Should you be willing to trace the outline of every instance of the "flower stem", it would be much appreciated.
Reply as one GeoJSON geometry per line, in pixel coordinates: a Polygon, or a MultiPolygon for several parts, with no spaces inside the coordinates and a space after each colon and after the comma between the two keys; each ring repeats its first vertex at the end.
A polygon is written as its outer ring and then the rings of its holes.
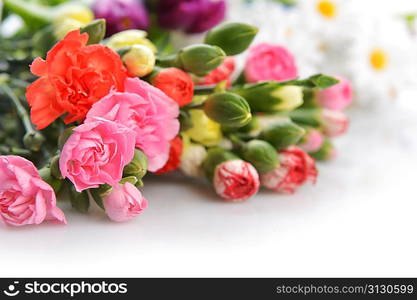
{"type": "Polygon", "coordinates": [[[9,147],[4,145],[0,145],[0,153],[4,155],[16,155],[25,157],[29,157],[31,154],[31,152],[29,150],[15,147],[9,147]]]}
{"type": "Polygon", "coordinates": [[[9,86],[5,84],[1,84],[0,87],[4,92],[12,101],[16,108],[18,114],[21,119],[27,133],[35,135],[36,131],[33,127],[29,116],[26,110],[15,93],[11,90],[9,86]]]}
{"type": "Polygon", "coordinates": [[[53,16],[53,9],[46,6],[40,5],[32,2],[21,0],[4,0],[4,6],[8,9],[21,17],[27,21],[32,21],[41,25],[45,25],[49,24],[52,20],[53,16]]]}

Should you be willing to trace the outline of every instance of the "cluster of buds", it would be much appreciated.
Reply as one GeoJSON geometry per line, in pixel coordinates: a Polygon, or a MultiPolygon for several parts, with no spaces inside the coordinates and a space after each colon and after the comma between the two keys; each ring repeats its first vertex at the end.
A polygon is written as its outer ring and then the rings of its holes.
{"type": "MultiPolygon", "coordinates": [[[[279,193],[293,193],[306,182],[316,182],[317,172],[314,158],[327,159],[335,154],[328,138],[343,134],[348,126],[347,118],[339,111],[330,110],[337,106],[327,98],[332,97],[337,101],[344,101],[344,107],[350,101],[341,97],[338,91],[342,91],[346,95],[346,89],[339,86],[347,83],[339,79],[319,74],[303,80],[295,79],[291,76],[296,69],[282,70],[287,74],[276,74],[272,72],[271,78],[254,80],[256,68],[251,64],[259,64],[268,67],[266,63],[258,61],[265,58],[256,52],[261,48],[263,54],[270,47],[275,54],[284,56],[277,63],[292,57],[285,48],[264,44],[250,48],[250,60],[240,76],[235,76],[234,56],[248,49],[258,30],[251,25],[232,23],[215,27],[205,35],[205,44],[189,46],[170,56],[160,58],[157,63],[164,67],[180,69],[184,72],[190,74],[194,82],[194,90],[191,98],[181,97],[186,100],[181,105],[181,128],[182,152],[171,150],[172,161],[179,161],[178,168],[186,175],[191,177],[206,178],[213,186],[216,193],[226,201],[242,201],[256,194],[261,186],[279,193]],[[280,81],[277,77],[288,79],[280,81]],[[232,78],[238,78],[234,83],[232,78]]],[[[177,89],[172,86],[165,92],[170,95],[177,89]]],[[[190,89],[192,85],[181,83],[190,89]]],[[[290,66],[296,63],[291,62],[286,64],[290,66]]]]}
{"type": "Polygon", "coordinates": [[[304,90],[306,100],[304,105],[300,108],[289,113],[289,115],[294,122],[306,129],[306,133],[300,142],[299,146],[306,151],[317,160],[329,160],[335,157],[336,151],[332,143],[331,139],[345,134],[349,126],[349,119],[343,111],[352,101],[352,89],[349,81],[339,76],[334,76],[338,81],[338,83],[328,88],[320,90],[316,90],[308,88],[304,90]]]}

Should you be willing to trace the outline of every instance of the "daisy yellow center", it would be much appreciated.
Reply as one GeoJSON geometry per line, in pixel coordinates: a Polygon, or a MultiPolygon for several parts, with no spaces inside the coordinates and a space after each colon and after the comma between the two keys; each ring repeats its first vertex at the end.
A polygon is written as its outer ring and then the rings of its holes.
{"type": "Polygon", "coordinates": [[[388,54],[382,49],[375,49],[370,53],[369,60],[371,65],[374,70],[379,71],[385,70],[388,64],[388,54]]]}
{"type": "Polygon", "coordinates": [[[324,17],[330,19],[335,17],[337,13],[337,8],[335,3],[329,0],[322,0],[317,2],[317,9],[320,14],[324,17]]]}

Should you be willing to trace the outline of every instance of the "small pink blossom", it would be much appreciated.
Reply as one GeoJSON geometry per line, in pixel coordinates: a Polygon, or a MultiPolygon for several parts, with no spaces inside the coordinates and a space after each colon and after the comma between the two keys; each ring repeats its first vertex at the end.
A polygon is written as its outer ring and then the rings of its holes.
{"type": "Polygon", "coordinates": [[[118,222],[122,222],[127,221],[135,217],[140,214],[143,210],[147,208],[147,200],[143,197],[141,193],[135,186],[128,182],[115,186],[108,195],[104,197],[103,202],[105,209],[106,213],[111,220],[118,222]]]}
{"type": "Polygon", "coordinates": [[[298,188],[307,182],[315,183],[317,176],[317,170],[315,164],[315,160],[302,150],[295,146],[291,146],[288,148],[280,151],[280,166],[274,170],[261,175],[261,182],[263,186],[279,193],[293,194],[297,189],[298,188]]]}
{"type": "Polygon", "coordinates": [[[270,80],[283,81],[294,79],[298,76],[298,71],[296,66],[295,59],[291,53],[284,47],[267,43],[262,43],[250,48],[244,71],[247,81],[253,83],[270,80]]]}
{"type": "Polygon", "coordinates": [[[314,152],[319,150],[323,144],[324,140],[324,138],[321,133],[317,130],[316,129],[312,129],[308,131],[303,144],[300,145],[300,148],[307,152],[314,152]]]}
{"type": "Polygon", "coordinates": [[[57,223],[66,224],[66,220],[64,214],[56,205],[56,197],[53,188],[42,180],[36,168],[33,163],[19,156],[0,156],[0,222],[12,226],[20,226],[32,224],[39,224],[45,221],[53,221],[57,223]]]}
{"type": "Polygon", "coordinates": [[[323,131],[326,136],[330,137],[334,137],[339,136],[345,133],[348,129],[349,125],[349,121],[347,117],[344,113],[340,111],[336,111],[325,109],[323,109],[321,115],[323,131]]]}
{"type": "Polygon", "coordinates": [[[213,182],[216,193],[227,201],[242,201],[252,196],[258,192],[260,184],[259,180],[259,176],[255,168],[249,163],[242,160],[230,160],[232,161],[227,161],[220,164],[216,167],[213,182]]]}
{"type": "Polygon", "coordinates": [[[134,153],[136,136],[134,131],[123,125],[114,122],[99,118],[92,118],[89,122],[76,127],[73,134],[69,137],[62,150],[59,163],[61,173],[64,178],[68,178],[74,185],[78,192],[91,188],[97,188],[101,184],[108,184],[112,186],[116,186],[122,178],[123,168],[133,159],[134,153]]]}
{"type": "Polygon", "coordinates": [[[350,82],[346,79],[340,76],[335,76],[339,81],[339,83],[321,91],[317,91],[316,94],[317,102],[324,108],[332,110],[341,110],[347,107],[352,101],[352,88],[350,82]]]}
{"type": "Polygon", "coordinates": [[[136,134],[136,147],[142,150],[148,156],[148,170],[155,171],[163,167],[166,163],[169,156],[170,142],[179,133],[179,122],[177,119],[179,112],[179,107],[177,103],[166,95],[160,90],[144,81],[137,78],[128,78],[125,83],[125,92],[121,93],[117,92],[111,93],[95,103],[87,115],[86,123],[90,122],[93,117],[99,117],[122,124],[132,129],[136,134]]]}

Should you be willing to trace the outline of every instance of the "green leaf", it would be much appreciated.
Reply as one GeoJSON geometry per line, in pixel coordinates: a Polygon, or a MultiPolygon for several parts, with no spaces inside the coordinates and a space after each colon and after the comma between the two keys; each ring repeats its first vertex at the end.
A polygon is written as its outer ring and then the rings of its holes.
{"type": "Polygon", "coordinates": [[[286,85],[296,85],[306,87],[306,88],[319,89],[319,90],[328,88],[338,83],[340,81],[335,78],[326,75],[320,74],[316,74],[306,79],[300,80],[299,79],[282,82],[279,84],[286,85]]]}
{"type": "Polygon", "coordinates": [[[91,189],[86,192],[89,193],[98,206],[102,209],[105,210],[102,198],[100,195],[100,189],[96,188],[98,189],[91,189]]]}

